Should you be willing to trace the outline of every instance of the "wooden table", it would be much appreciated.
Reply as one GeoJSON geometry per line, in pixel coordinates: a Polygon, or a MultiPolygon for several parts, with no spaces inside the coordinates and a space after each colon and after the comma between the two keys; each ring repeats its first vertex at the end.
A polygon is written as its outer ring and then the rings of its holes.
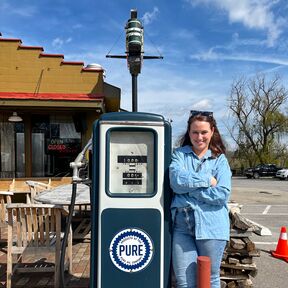
{"type": "MultiPolygon", "coordinates": [[[[72,184],[66,184],[54,188],[54,189],[49,190],[41,192],[41,193],[34,198],[38,202],[49,204],[51,204],[70,205],[71,201],[72,191],[72,184]]],[[[76,198],[75,203],[77,205],[85,205],[90,204],[90,187],[84,184],[77,184],[76,198]]]]}
{"type": "Polygon", "coordinates": [[[15,195],[14,194],[14,192],[12,191],[0,191],[0,195],[11,196],[15,195]]]}
{"type": "MultiPolygon", "coordinates": [[[[72,184],[65,184],[67,185],[62,185],[50,190],[44,191],[39,194],[35,197],[35,201],[47,204],[57,204],[65,206],[69,206],[71,204],[72,188],[72,184]]],[[[76,196],[75,203],[74,212],[76,207],[81,216],[82,211],[90,212],[90,187],[84,184],[77,184],[76,196]]],[[[85,217],[81,217],[80,222],[74,230],[73,233],[73,239],[82,239],[90,237],[91,223],[90,218],[85,217]]]]}

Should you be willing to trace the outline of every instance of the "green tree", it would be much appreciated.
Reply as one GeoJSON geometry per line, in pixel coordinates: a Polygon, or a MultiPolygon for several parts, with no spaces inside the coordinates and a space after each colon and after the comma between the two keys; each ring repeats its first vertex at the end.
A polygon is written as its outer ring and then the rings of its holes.
{"type": "Polygon", "coordinates": [[[250,166],[260,163],[269,163],[274,162],[279,163],[279,159],[287,152],[287,144],[283,141],[279,141],[283,135],[287,136],[288,126],[288,118],[284,112],[288,97],[288,91],[281,83],[280,75],[275,75],[269,81],[265,75],[258,75],[249,79],[242,77],[236,80],[232,83],[231,92],[229,98],[229,107],[232,113],[233,121],[229,129],[232,137],[236,143],[237,147],[237,156],[250,166]]]}

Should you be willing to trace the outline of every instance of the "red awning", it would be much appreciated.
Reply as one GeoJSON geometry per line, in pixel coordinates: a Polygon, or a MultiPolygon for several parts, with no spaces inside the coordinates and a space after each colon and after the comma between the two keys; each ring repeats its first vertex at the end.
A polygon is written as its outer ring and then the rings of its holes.
{"type": "Polygon", "coordinates": [[[13,92],[0,92],[0,99],[21,100],[26,100],[24,99],[31,100],[44,100],[65,101],[65,100],[69,101],[73,100],[74,101],[88,101],[103,100],[104,98],[104,94],[91,94],[75,93],[71,94],[67,93],[35,93],[13,92]]]}

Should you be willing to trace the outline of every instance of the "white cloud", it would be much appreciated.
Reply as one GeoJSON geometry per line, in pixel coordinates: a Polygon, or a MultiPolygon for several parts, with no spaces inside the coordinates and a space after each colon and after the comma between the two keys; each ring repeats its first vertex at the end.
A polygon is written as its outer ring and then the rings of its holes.
{"type": "Polygon", "coordinates": [[[211,48],[206,52],[195,54],[190,55],[190,59],[195,59],[201,61],[207,61],[220,60],[233,61],[254,62],[255,62],[280,65],[288,66],[288,59],[270,56],[249,54],[234,54],[232,55],[217,53],[214,50],[214,48],[211,48]]]}
{"type": "Polygon", "coordinates": [[[158,7],[154,7],[152,12],[147,12],[143,15],[142,20],[144,25],[147,25],[151,23],[155,20],[159,13],[159,11],[158,7]]]}
{"type": "Polygon", "coordinates": [[[56,48],[61,48],[64,43],[64,41],[63,40],[59,38],[55,38],[52,42],[52,46],[56,48]]]}
{"type": "Polygon", "coordinates": [[[213,5],[222,10],[228,13],[228,16],[231,23],[242,23],[246,27],[250,29],[258,29],[262,30],[267,31],[267,46],[273,46],[280,35],[283,31],[284,25],[286,22],[283,17],[276,17],[272,9],[274,5],[278,3],[278,1],[264,0],[243,0],[239,1],[231,0],[186,0],[193,5],[200,4],[206,4],[213,5]]]}
{"type": "Polygon", "coordinates": [[[219,46],[219,47],[232,50],[240,46],[246,46],[244,47],[251,46],[263,46],[267,45],[267,41],[253,38],[240,38],[240,37],[238,33],[234,33],[232,36],[232,42],[228,45],[223,46],[219,46]]]}
{"type": "Polygon", "coordinates": [[[203,99],[197,102],[193,105],[193,109],[200,110],[207,110],[211,108],[212,108],[212,104],[210,99],[203,99]]]}
{"type": "Polygon", "coordinates": [[[195,59],[201,61],[207,61],[216,60],[220,60],[220,55],[214,52],[214,46],[207,51],[196,54],[189,55],[191,59],[195,59]]]}
{"type": "Polygon", "coordinates": [[[32,6],[27,6],[29,7],[15,8],[14,9],[12,13],[15,14],[25,17],[31,17],[35,15],[37,11],[36,7],[32,6]]]}
{"type": "Polygon", "coordinates": [[[193,39],[194,41],[195,37],[195,34],[189,30],[187,29],[181,28],[176,30],[173,32],[172,30],[172,37],[174,37],[178,39],[183,39],[188,40],[193,39]]]}
{"type": "Polygon", "coordinates": [[[56,38],[52,41],[52,45],[54,48],[58,48],[58,49],[62,47],[63,45],[71,42],[72,40],[72,38],[70,37],[66,39],[62,39],[58,37],[56,38]]]}
{"type": "Polygon", "coordinates": [[[84,27],[81,23],[79,23],[74,25],[71,27],[74,29],[80,29],[84,27]]]}
{"type": "Polygon", "coordinates": [[[2,0],[0,4],[0,9],[1,13],[10,14],[8,15],[12,14],[24,17],[30,17],[34,16],[37,12],[37,8],[36,7],[31,5],[27,5],[20,7],[17,5],[13,6],[9,1],[3,0],[2,0]]]}

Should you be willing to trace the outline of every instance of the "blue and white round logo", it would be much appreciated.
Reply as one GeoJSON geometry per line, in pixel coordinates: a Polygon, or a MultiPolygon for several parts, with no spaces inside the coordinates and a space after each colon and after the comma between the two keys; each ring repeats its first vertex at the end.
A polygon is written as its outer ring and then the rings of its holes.
{"type": "Polygon", "coordinates": [[[148,234],[141,230],[132,228],[123,230],[116,234],[112,240],[109,249],[110,257],[114,265],[119,269],[125,272],[136,272],[141,270],[145,268],[151,261],[153,254],[153,245],[151,239],[148,234]]]}

